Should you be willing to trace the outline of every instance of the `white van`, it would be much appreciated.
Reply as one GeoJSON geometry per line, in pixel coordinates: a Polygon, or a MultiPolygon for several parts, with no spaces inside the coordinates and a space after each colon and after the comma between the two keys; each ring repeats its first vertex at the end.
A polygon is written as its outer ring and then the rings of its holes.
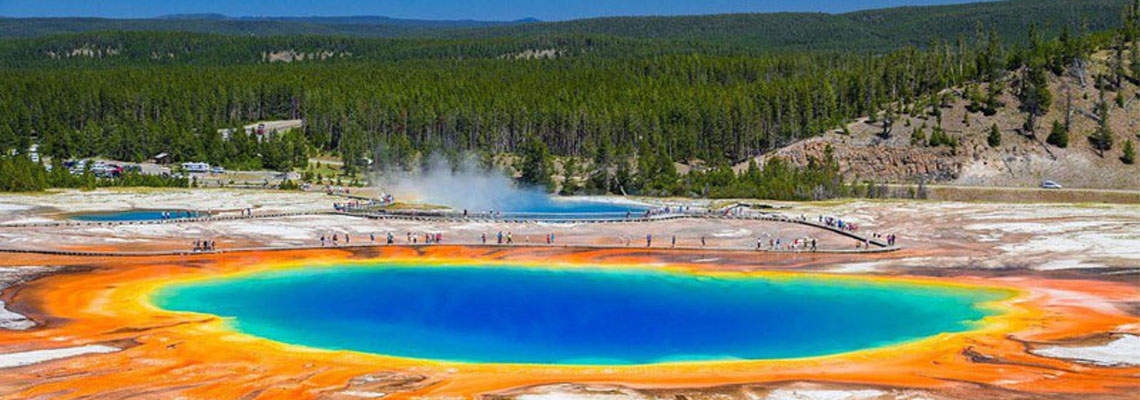
{"type": "Polygon", "coordinates": [[[210,171],[210,164],[201,162],[188,162],[186,163],[182,163],[181,166],[184,171],[190,173],[206,173],[210,171]]]}

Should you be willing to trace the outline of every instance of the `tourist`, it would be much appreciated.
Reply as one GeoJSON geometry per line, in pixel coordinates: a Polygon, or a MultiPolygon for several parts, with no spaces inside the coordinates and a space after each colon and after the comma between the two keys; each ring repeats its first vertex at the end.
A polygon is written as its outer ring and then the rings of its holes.
{"type": "Polygon", "coordinates": [[[646,237],[647,247],[651,247],[652,239],[652,234],[647,234],[646,237]]]}
{"type": "Polygon", "coordinates": [[[442,233],[436,233],[435,242],[437,243],[441,243],[442,241],[442,233]]]}
{"type": "Polygon", "coordinates": [[[671,239],[671,247],[674,248],[676,247],[676,237],[674,234],[671,239]]]}
{"type": "Polygon", "coordinates": [[[704,236],[701,236],[700,240],[701,246],[701,247],[705,247],[706,245],[706,240],[704,236]]]}
{"type": "Polygon", "coordinates": [[[321,235],[320,237],[320,241],[321,247],[325,247],[326,245],[326,239],[325,235],[321,235]]]}
{"type": "Polygon", "coordinates": [[[369,235],[370,239],[370,242],[374,244],[375,242],[375,237],[374,233],[370,233],[369,235]]]}
{"type": "Polygon", "coordinates": [[[502,231],[498,231],[497,238],[497,244],[503,244],[503,242],[504,236],[502,231]]]}
{"type": "Polygon", "coordinates": [[[481,235],[481,243],[485,245],[487,241],[485,232],[484,234],[483,232],[481,235]]]}
{"type": "Polygon", "coordinates": [[[351,239],[349,234],[347,233],[345,233],[345,244],[348,245],[350,244],[351,239]]]}
{"type": "Polygon", "coordinates": [[[817,242],[815,238],[812,238],[811,241],[811,249],[812,251],[816,251],[817,249],[817,242]]]}
{"type": "Polygon", "coordinates": [[[507,235],[506,236],[506,243],[508,244],[512,244],[513,242],[513,237],[512,233],[508,231],[507,235]]]}
{"type": "Polygon", "coordinates": [[[762,244],[762,239],[760,238],[758,238],[756,244],[756,250],[761,250],[762,244]]]}

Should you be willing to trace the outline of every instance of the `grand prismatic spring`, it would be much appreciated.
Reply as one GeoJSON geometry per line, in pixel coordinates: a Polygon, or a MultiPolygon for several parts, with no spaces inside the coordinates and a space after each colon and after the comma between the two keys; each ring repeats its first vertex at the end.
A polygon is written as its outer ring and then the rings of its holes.
{"type": "Polygon", "coordinates": [[[624,269],[559,269],[495,266],[434,266],[380,264],[363,267],[319,267],[277,272],[168,288],[155,297],[162,308],[232,317],[236,330],[285,342],[321,348],[352,350],[412,358],[474,362],[556,364],[637,364],[679,361],[797,358],[839,353],[968,329],[987,315],[977,304],[997,300],[1001,293],[915,285],[894,285],[865,281],[837,281],[816,277],[714,277],[624,269]]]}
{"type": "Polygon", "coordinates": [[[1140,209],[1131,206],[1083,207],[1011,205],[994,210],[985,205],[938,202],[909,205],[903,214],[890,203],[782,204],[768,211],[717,209],[710,203],[616,205],[652,211],[623,220],[532,221],[456,212],[374,214],[358,210],[332,211],[326,194],[191,190],[156,193],[102,190],[4,197],[0,224],[6,258],[1,259],[0,396],[14,398],[144,397],[159,398],[689,398],[811,399],[820,398],[1134,398],[1140,382],[1136,348],[1140,324],[1134,308],[1140,293],[1134,267],[1140,256],[1129,250],[1140,209]],[[210,212],[198,219],[79,221],[69,218],[78,213],[110,213],[145,208],[210,212]],[[902,246],[891,246],[869,232],[904,232],[902,246]],[[123,210],[97,205],[75,208],[88,197],[116,200],[123,210]],[[859,232],[835,229],[825,216],[863,225],[859,232]],[[198,238],[217,242],[213,251],[192,250],[198,238]]]}

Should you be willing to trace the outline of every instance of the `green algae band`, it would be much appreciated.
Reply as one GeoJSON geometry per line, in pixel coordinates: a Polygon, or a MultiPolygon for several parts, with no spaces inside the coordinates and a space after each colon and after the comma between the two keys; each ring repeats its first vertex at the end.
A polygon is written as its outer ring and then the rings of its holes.
{"type": "Polygon", "coordinates": [[[170,310],[198,312],[231,317],[236,330],[283,342],[319,348],[349,350],[412,358],[489,363],[586,364],[617,365],[679,361],[793,358],[833,354],[897,343],[942,333],[969,330],[988,313],[978,305],[1002,296],[990,291],[862,280],[809,277],[713,277],[637,269],[556,269],[497,266],[433,266],[376,265],[365,267],[295,269],[167,287],[154,297],[159,306],[170,310]]]}

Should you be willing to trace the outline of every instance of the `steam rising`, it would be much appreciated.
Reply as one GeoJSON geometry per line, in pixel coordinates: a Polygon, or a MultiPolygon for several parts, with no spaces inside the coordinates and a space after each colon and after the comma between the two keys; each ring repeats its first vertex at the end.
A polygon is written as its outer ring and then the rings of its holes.
{"type": "Polygon", "coordinates": [[[381,183],[385,190],[393,194],[400,201],[409,201],[448,206],[458,210],[468,210],[472,212],[499,211],[507,212],[532,210],[550,208],[553,201],[548,194],[540,190],[517,187],[511,178],[500,171],[487,171],[479,168],[473,158],[467,157],[456,166],[452,166],[444,157],[432,156],[423,171],[409,173],[405,172],[385,173],[372,181],[381,183]]]}

